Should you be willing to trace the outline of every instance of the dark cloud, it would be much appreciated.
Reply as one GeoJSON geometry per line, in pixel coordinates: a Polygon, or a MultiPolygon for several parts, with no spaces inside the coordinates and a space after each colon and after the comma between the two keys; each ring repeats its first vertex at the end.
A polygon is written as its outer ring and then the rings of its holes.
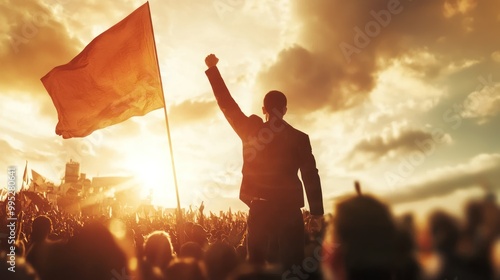
{"type": "Polygon", "coordinates": [[[355,96],[346,96],[347,92],[339,92],[334,95],[329,94],[335,88],[339,88],[341,80],[337,78],[341,75],[342,70],[336,67],[333,67],[330,61],[298,45],[282,50],[279,55],[276,62],[268,68],[259,74],[259,81],[267,87],[266,92],[275,89],[284,92],[287,96],[290,109],[298,113],[306,111],[313,111],[318,108],[323,107],[328,107],[335,110],[348,107],[355,103],[355,96]]]}
{"type": "Polygon", "coordinates": [[[319,0],[315,1],[292,1],[293,18],[291,30],[297,30],[295,45],[283,49],[272,64],[264,67],[257,78],[262,88],[280,89],[291,97],[290,103],[308,112],[325,108],[333,111],[348,108],[366,98],[374,86],[379,73],[394,59],[409,57],[422,52],[430,53],[437,62],[430,65],[417,60],[408,62],[409,66],[431,79],[437,78],[448,65],[456,61],[491,59],[491,55],[499,49],[500,37],[491,35],[491,30],[500,29],[499,13],[500,2],[491,0],[487,1],[463,0],[426,0],[414,1],[380,0],[368,1],[319,0]]]}
{"type": "Polygon", "coordinates": [[[352,169],[362,169],[379,162],[385,158],[405,155],[414,151],[419,151],[427,146],[426,142],[431,142],[434,146],[438,143],[446,143],[451,141],[450,135],[439,133],[434,133],[426,131],[414,129],[403,129],[397,132],[397,135],[393,135],[392,133],[367,137],[363,139],[354,146],[344,159],[344,162],[352,169]]]}
{"type": "Polygon", "coordinates": [[[465,164],[455,166],[451,168],[443,169],[432,176],[421,180],[417,183],[406,185],[394,190],[389,194],[383,197],[388,201],[394,203],[404,203],[422,200],[427,198],[443,196],[455,191],[475,187],[486,187],[492,190],[500,190],[500,162],[500,154],[482,154],[473,158],[465,164]]]}
{"type": "Polygon", "coordinates": [[[35,94],[46,94],[39,79],[57,65],[66,63],[77,54],[82,45],[80,41],[72,37],[69,32],[46,5],[37,0],[24,1],[2,0],[0,4],[0,17],[4,19],[0,24],[0,31],[4,36],[0,36],[0,63],[3,69],[9,69],[0,75],[0,89],[5,89],[31,92],[35,94]]]}

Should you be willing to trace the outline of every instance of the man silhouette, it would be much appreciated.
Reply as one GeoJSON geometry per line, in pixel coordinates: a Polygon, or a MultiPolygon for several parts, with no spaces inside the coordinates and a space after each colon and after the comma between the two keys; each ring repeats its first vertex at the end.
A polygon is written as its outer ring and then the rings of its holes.
{"type": "Polygon", "coordinates": [[[204,59],[207,66],[206,74],[212,87],[218,105],[231,126],[243,142],[243,165],[242,172],[243,176],[240,191],[240,199],[249,206],[247,246],[249,262],[262,263],[266,260],[270,241],[277,241],[279,248],[279,259],[287,270],[293,265],[300,265],[304,258],[304,224],[301,209],[304,205],[302,183],[298,177],[298,170],[300,170],[311,212],[313,219],[310,224],[317,231],[324,212],[320,180],[308,135],[294,128],[284,121],[283,117],[287,110],[287,100],[284,94],[278,91],[271,91],[266,94],[262,108],[266,121],[255,115],[247,116],[243,113],[230,94],[217,68],[218,59],[215,55],[211,54],[204,59]]]}

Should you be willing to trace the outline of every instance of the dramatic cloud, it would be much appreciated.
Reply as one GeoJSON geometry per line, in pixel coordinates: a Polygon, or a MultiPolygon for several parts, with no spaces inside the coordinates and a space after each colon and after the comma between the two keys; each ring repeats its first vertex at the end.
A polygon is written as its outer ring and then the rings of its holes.
{"type": "Polygon", "coordinates": [[[339,91],[332,95],[332,90],[342,88],[342,81],[347,87],[347,81],[338,78],[342,73],[341,67],[334,67],[327,59],[315,54],[300,46],[294,46],[281,51],[278,56],[277,62],[259,74],[259,81],[269,90],[277,89],[284,92],[287,96],[290,108],[297,112],[311,111],[323,107],[327,107],[331,109],[338,110],[351,106],[356,103],[356,95],[351,95],[346,91],[339,91]]]}
{"type": "Polygon", "coordinates": [[[34,94],[46,94],[39,79],[55,66],[67,62],[78,53],[82,43],[71,36],[65,26],[61,24],[48,6],[42,2],[33,0],[25,1],[1,0],[0,5],[0,16],[3,20],[0,23],[0,56],[0,63],[3,69],[9,69],[0,75],[0,90],[28,91],[34,94]]]}
{"type": "Polygon", "coordinates": [[[421,200],[432,197],[437,197],[449,194],[457,190],[480,186],[487,187],[494,190],[498,190],[500,185],[500,154],[481,154],[469,160],[468,162],[451,167],[445,167],[430,173],[417,182],[400,187],[396,190],[393,190],[384,198],[393,203],[403,203],[421,200]]]}
{"type": "Polygon", "coordinates": [[[418,60],[413,60],[416,69],[431,79],[437,77],[452,64],[462,61],[492,59],[500,42],[500,37],[491,35],[490,31],[500,28],[499,14],[500,1],[448,0],[432,0],[412,1],[386,0],[366,1],[320,0],[316,1],[293,1],[292,7],[294,16],[290,29],[297,35],[293,45],[288,46],[283,49],[272,64],[264,67],[257,79],[263,88],[278,88],[290,95],[290,102],[308,112],[324,108],[331,110],[339,110],[351,107],[366,98],[375,85],[375,81],[380,71],[395,59],[417,57],[421,52],[432,53],[438,63],[431,67],[421,68],[418,60]]]}
{"type": "Polygon", "coordinates": [[[469,94],[465,101],[463,103],[464,109],[461,115],[465,118],[477,118],[479,123],[484,123],[493,117],[500,113],[500,83],[492,83],[481,88],[469,94]]]}
{"type": "Polygon", "coordinates": [[[439,144],[451,143],[451,136],[442,132],[441,130],[427,131],[404,127],[393,127],[386,129],[377,135],[366,137],[356,144],[347,155],[344,160],[351,169],[361,169],[369,167],[385,159],[390,158],[400,157],[415,151],[426,153],[429,146],[435,147],[439,144]]]}

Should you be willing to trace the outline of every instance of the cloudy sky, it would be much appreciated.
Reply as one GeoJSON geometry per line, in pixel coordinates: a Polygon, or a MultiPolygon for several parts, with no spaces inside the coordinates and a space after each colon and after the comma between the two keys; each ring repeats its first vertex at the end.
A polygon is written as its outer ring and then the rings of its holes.
{"type": "MultiPolygon", "coordinates": [[[[234,97],[247,114],[261,114],[262,96],[271,89],[282,90],[289,98],[287,121],[310,136],[322,180],[326,210],[332,209],[332,200],[353,192],[353,180],[359,180],[365,192],[373,193],[394,204],[397,211],[418,210],[442,207],[456,211],[466,199],[482,196],[486,188],[500,194],[500,36],[500,2],[493,0],[349,0],[197,0],[177,1],[151,0],[150,4],[169,119],[181,201],[183,205],[204,203],[210,209],[247,209],[237,198],[241,173],[241,143],[219,111],[204,72],[204,57],[212,52],[220,58],[219,67],[234,97]]],[[[87,176],[133,175],[154,191],[154,202],[175,207],[174,190],[163,110],[158,110],[96,132],[85,138],[64,140],[55,133],[57,111],[39,79],[55,66],[67,63],[95,37],[142,5],[143,1],[0,0],[0,164],[5,171],[8,166],[17,166],[21,175],[26,159],[31,167],[58,185],[64,171],[64,164],[71,159],[78,161],[87,176]]],[[[0,182],[7,182],[6,173],[0,175],[0,182]]]]}

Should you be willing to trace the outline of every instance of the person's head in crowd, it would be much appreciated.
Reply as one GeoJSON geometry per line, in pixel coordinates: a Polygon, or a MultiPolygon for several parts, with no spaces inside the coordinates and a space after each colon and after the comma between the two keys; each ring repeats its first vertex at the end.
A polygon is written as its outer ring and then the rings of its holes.
{"type": "Polygon", "coordinates": [[[202,269],[199,263],[195,259],[185,258],[179,258],[171,262],[167,269],[165,273],[166,279],[171,280],[177,279],[180,280],[207,280],[205,273],[202,269]]]}
{"type": "Polygon", "coordinates": [[[197,243],[191,241],[183,244],[180,249],[179,256],[179,257],[184,258],[192,258],[197,260],[201,260],[203,257],[203,251],[200,245],[197,243]]]}
{"type": "Polygon", "coordinates": [[[467,231],[472,232],[476,230],[480,226],[483,221],[483,207],[482,203],[476,201],[472,201],[467,204],[465,208],[466,230],[467,231]]]}
{"type": "Polygon", "coordinates": [[[473,207],[467,209],[465,231],[455,217],[443,211],[437,211],[431,214],[429,221],[429,227],[433,246],[439,255],[440,265],[435,279],[493,279],[494,270],[490,253],[491,245],[487,240],[484,229],[482,225],[484,219],[482,207],[478,204],[472,203],[473,207]],[[481,228],[482,233],[478,235],[479,228],[481,228]]]}
{"type": "Polygon", "coordinates": [[[19,280],[40,280],[36,272],[28,262],[26,262],[24,258],[19,256],[15,256],[12,260],[11,257],[7,256],[7,252],[3,251],[0,251],[0,279],[19,280]],[[9,269],[15,269],[13,271],[9,269]]]}
{"type": "Polygon", "coordinates": [[[52,230],[52,222],[51,220],[48,216],[42,215],[35,218],[32,223],[32,230],[30,238],[31,238],[31,242],[40,242],[47,239],[52,230]]]}
{"type": "Polygon", "coordinates": [[[406,213],[399,218],[397,222],[397,242],[398,252],[405,254],[412,254],[416,247],[415,232],[414,218],[412,214],[406,213]]]}
{"type": "Polygon", "coordinates": [[[169,237],[167,233],[163,231],[155,231],[150,234],[147,237],[144,244],[144,255],[147,262],[153,266],[159,267],[163,269],[167,267],[170,262],[174,258],[173,253],[172,245],[169,237]]]}
{"type": "Polygon", "coordinates": [[[456,247],[459,240],[460,230],[458,223],[455,218],[448,214],[442,211],[437,211],[430,215],[429,224],[430,232],[432,240],[433,247],[439,252],[447,255],[455,253],[456,247]]]}
{"type": "Polygon", "coordinates": [[[415,223],[413,214],[409,213],[403,214],[400,220],[400,225],[402,229],[407,231],[411,233],[412,234],[414,234],[415,228],[415,223]]]}
{"type": "Polygon", "coordinates": [[[396,226],[391,213],[387,206],[371,196],[359,195],[343,201],[337,204],[332,228],[327,237],[324,246],[323,255],[329,254],[325,259],[325,267],[334,279],[348,280],[371,279],[391,279],[395,271],[396,247],[395,241],[396,233],[396,226]]]}
{"type": "Polygon", "coordinates": [[[184,232],[186,236],[187,234],[188,238],[190,238],[192,234],[193,223],[188,221],[189,222],[184,223],[184,232]]]}
{"type": "Polygon", "coordinates": [[[77,236],[70,240],[69,247],[69,251],[72,252],[71,264],[75,273],[75,279],[87,280],[91,279],[96,280],[108,280],[114,278],[116,274],[121,275],[125,274],[130,275],[128,268],[128,263],[125,254],[115,241],[111,233],[102,223],[96,222],[90,222],[85,225],[77,236]]]}
{"type": "Polygon", "coordinates": [[[398,220],[397,235],[396,239],[397,249],[397,266],[396,279],[407,280],[416,280],[421,278],[421,267],[416,258],[415,252],[417,248],[416,247],[416,242],[414,234],[414,227],[413,216],[410,214],[405,214],[398,220]]]}
{"type": "Polygon", "coordinates": [[[200,225],[198,224],[194,224],[192,228],[192,235],[191,237],[192,241],[198,243],[203,249],[208,243],[208,237],[207,233],[204,228],[200,225]]]}
{"type": "Polygon", "coordinates": [[[229,274],[238,264],[238,257],[236,252],[234,248],[228,244],[222,242],[218,242],[209,246],[204,256],[204,260],[208,276],[208,279],[212,280],[225,279],[229,274]]]}

